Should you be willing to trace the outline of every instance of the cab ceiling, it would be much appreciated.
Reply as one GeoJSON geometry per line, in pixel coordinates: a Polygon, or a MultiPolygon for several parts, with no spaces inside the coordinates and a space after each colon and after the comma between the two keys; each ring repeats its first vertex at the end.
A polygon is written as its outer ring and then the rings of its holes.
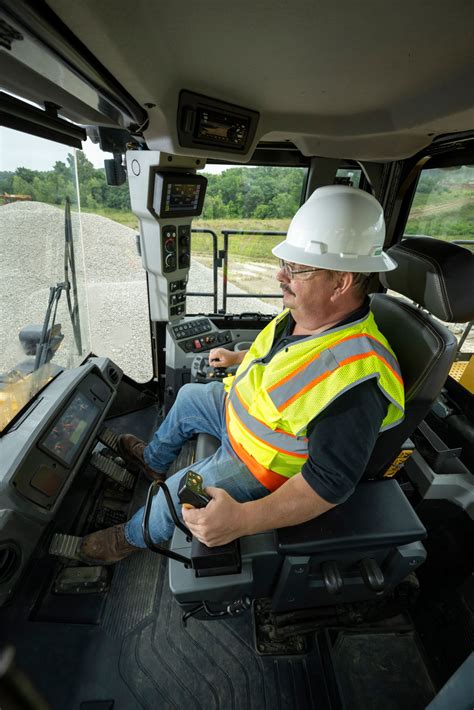
{"type": "MultiPolygon", "coordinates": [[[[421,0],[390,3],[377,0],[231,0],[138,0],[124,2],[120,0],[48,0],[47,4],[140,105],[153,104],[148,110],[149,124],[145,134],[149,147],[177,153],[190,152],[179,147],[176,132],[176,116],[179,91],[186,89],[258,111],[261,116],[255,140],[247,159],[258,141],[290,140],[306,155],[368,159],[398,159],[412,155],[431,142],[436,135],[474,129],[474,3],[470,0],[421,0]]],[[[192,154],[207,155],[197,150],[192,154]]]]}

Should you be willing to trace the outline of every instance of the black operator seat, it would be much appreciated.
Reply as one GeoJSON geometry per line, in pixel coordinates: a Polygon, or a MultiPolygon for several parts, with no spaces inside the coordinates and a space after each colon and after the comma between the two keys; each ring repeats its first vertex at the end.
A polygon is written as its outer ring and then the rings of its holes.
{"type": "MultiPolygon", "coordinates": [[[[387,252],[399,264],[396,270],[381,274],[382,285],[416,303],[388,294],[372,295],[372,309],[379,328],[387,338],[399,360],[406,391],[406,413],[403,423],[380,435],[362,481],[352,496],[344,503],[320,517],[302,525],[278,530],[258,541],[259,535],[241,539],[242,585],[233,574],[232,591],[255,597],[271,595],[273,608],[278,611],[374,598],[392,589],[425,560],[426,553],[421,542],[426,532],[396,481],[382,477],[405,443],[430,409],[446,380],[457,349],[456,337],[427,311],[443,321],[455,323],[471,321],[474,316],[472,285],[474,281],[474,256],[469,250],[453,244],[427,237],[406,238],[387,252]]],[[[170,583],[178,601],[185,606],[198,601],[218,602],[226,599],[227,587],[224,576],[193,581],[193,570],[185,579],[173,564],[170,569],[170,583]]],[[[199,453],[211,454],[218,441],[201,435],[198,439],[199,453]]],[[[180,545],[178,534],[172,544],[180,545]]]]}

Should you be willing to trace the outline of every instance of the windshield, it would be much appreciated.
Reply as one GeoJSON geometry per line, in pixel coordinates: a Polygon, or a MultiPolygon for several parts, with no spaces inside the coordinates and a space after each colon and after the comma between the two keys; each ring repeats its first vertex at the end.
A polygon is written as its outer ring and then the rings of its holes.
{"type": "Polygon", "coordinates": [[[4,430],[7,425],[48,382],[63,369],[75,367],[82,362],[90,350],[90,342],[85,289],[85,281],[75,149],[5,128],[0,128],[0,399],[0,431],[4,430]]]}

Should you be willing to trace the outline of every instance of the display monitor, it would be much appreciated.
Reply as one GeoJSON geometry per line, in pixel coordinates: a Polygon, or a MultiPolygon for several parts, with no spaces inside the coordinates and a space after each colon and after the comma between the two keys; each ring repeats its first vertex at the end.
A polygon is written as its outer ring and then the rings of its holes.
{"type": "Polygon", "coordinates": [[[73,463],[79,453],[80,449],[98,416],[100,411],[98,407],[83,394],[79,391],[70,402],[65,410],[57,419],[40,443],[40,447],[48,452],[63,463],[69,466],[73,463]]]}
{"type": "Polygon", "coordinates": [[[208,180],[202,176],[161,172],[157,171],[154,175],[154,185],[152,211],[160,218],[194,217],[201,215],[208,180]]]}

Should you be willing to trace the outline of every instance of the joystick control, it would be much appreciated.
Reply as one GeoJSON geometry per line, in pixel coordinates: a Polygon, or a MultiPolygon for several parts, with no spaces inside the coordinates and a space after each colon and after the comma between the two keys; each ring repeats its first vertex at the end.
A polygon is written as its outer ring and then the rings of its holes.
{"type": "Polygon", "coordinates": [[[202,508],[206,506],[212,498],[206,494],[203,487],[203,480],[201,475],[194,471],[188,470],[181,480],[178,489],[178,499],[182,506],[186,508],[202,508]]]}

